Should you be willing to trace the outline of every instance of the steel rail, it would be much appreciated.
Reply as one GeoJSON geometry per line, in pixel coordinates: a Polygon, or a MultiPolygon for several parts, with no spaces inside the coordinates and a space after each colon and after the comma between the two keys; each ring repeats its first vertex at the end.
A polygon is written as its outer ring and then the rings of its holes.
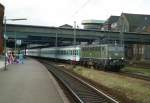
{"type": "Polygon", "coordinates": [[[67,71],[64,71],[64,69],[59,68],[55,66],[54,66],[46,61],[41,61],[48,69],[53,74],[54,74],[56,78],[60,80],[72,94],[76,99],[79,103],[119,103],[119,102],[107,95],[101,91],[97,89],[91,85],[87,83],[78,77],[77,77],[73,75],[67,71]]]}
{"type": "Polygon", "coordinates": [[[121,74],[119,75],[127,76],[133,78],[139,79],[147,81],[150,81],[150,77],[149,76],[145,76],[140,74],[127,72],[122,72],[118,74],[121,74]]]}

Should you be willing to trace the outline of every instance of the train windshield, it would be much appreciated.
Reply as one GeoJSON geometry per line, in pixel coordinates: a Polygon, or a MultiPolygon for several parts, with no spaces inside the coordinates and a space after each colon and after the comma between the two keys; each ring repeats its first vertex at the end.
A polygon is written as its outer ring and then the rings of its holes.
{"type": "Polygon", "coordinates": [[[109,54],[109,58],[114,59],[120,59],[124,58],[124,47],[119,45],[114,45],[116,46],[111,46],[108,48],[109,54]]]}

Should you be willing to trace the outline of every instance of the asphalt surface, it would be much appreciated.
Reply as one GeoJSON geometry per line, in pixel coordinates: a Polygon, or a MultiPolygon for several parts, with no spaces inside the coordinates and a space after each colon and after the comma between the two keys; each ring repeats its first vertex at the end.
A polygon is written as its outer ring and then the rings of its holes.
{"type": "Polygon", "coordinates": [[[69,103],[68,100],[62,91],[53,77],[42,64],[35,60],[28,58],[29,59],[25,60],[24,64],[15,64],[7,65],[7,70],[5,71],[0,71],[0,103],[69,103]]]}

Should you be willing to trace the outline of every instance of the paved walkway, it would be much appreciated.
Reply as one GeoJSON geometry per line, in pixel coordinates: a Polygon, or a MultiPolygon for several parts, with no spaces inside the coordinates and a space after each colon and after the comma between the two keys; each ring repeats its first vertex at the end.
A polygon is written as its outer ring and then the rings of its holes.
{"type": "Polygon", "coordinates": [[[68,103],[68,101],[67,99],[58,85],[52,76],[46,69],[43,65],[39,63],[39,62],[32,59],[27,59],[26,61],[25,59],[25,64],[12,64],[7,66],[8,71],[1,71],[0,74],[0,103],[68,103]]]}

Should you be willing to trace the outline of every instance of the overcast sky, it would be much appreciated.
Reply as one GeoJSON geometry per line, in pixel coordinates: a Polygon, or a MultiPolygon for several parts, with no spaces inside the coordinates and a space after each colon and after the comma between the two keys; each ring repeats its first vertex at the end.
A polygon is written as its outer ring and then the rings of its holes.
{"type": "Polygon", "coordinates": [[[5,15],[8,19],[11,18],[26,18],[29,20],[23,21],[8,21],[8,23],[19,24],[35,25],[50,26],[59,26],[64,24],[68,24],[73,25],[74,21],[76,21],[77,25],[81,26],[81,21],[89,19],[106,20],[109,16],[114,15],[120,15],[122,12],[127,13],[150,14],[150,0],[0,0],[0,4],[1,2],[5,7],[5,15]]]}

